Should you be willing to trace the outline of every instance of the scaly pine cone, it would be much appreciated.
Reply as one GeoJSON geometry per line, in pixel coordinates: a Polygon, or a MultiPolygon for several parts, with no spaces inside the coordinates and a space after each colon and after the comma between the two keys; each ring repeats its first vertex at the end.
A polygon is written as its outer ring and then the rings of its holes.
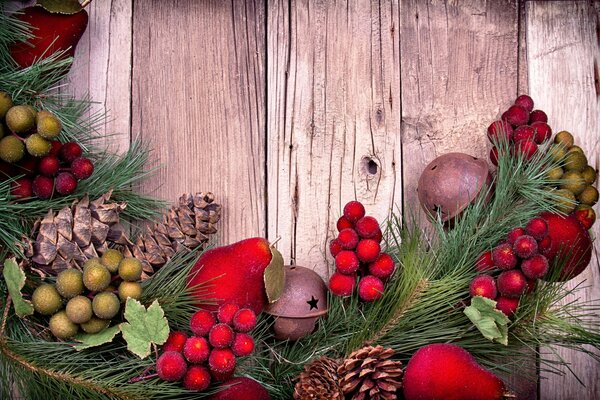
{"type": "Polygon", "coordinates": [[[325,357],[321,357],[306,365],[303,372],[298,376],[294,391],[294,400],[343,400],[344,398],[339,386],[337,372],[338,364],[335,360],[325,357]]]}
{"type": "Polygon", "coordinates": [[[402,387],[401,380],[403,372],[402,367],[402,363],[391,359],[394,353],[392,349],[387,348],[367,346],[352,353],[347,359],[342,362],[337,371],[340,381],[340,387],[347,399],[358,400],[363,400],[367,399],[376,400],[393,400],[397,399],[397,391],[402,387]]]}

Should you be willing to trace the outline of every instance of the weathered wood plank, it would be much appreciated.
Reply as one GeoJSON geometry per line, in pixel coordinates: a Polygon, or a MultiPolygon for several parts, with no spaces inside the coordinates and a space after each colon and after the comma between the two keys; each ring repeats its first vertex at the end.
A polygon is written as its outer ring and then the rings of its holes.
{"type": "MultiPolygon", "coordinates": [[[[583,148],[594,166],[598,169],[600,156],[599,136],[600,128],[600,91],[595,82],[600,55],[598,31],[598,12],[590,2],[567,1],[563,2],[537,2],[527,3],[527,36],[530,91],[538,106],[549,114],[549,122],[555,131],[568,130],[575,135],[577,144],[583,148]]],[[[540,383],[540,397],[544,399],[572,399],[583,400],[600,398],[600,370],[598,363],[580,353],[558,349],[559,356],[571,363],[571,368],[587,387],[582,387],[571,373],[561,377],[545,373],[540,383]]],[[[582,301],[600,298],[600,276],[597,257],[585,272],[568,284],[571,288],[585,280],[585,288],[563,302],[582,301]]],[[[600,237],[600,223],[594,225],[594,236],[600,237]]]]}
{"type": "Polygon", "coordinates": [[[135,2],[133,21],[133,102],[132,131],[153,147],[153,158],[164,165],[143,189],[166,199],[175,200],[180,193],[194,191],[213,191],[224,207],[219,234],[220,243],[227,243],[248,237],[265,234],[265,78],[264,3],[259,1],[237,2],[205,1],[199,2],[154,0],[135,2]]]}
{"type": "Polygon", "coordinates": [[[345,202],[354,199],[362,201],[370,214],[382,220],[386,218],[393,204],[401,202],[399,95],[399,64],[398,5],[396,1],[374,2],[364,0],[339,2],[317,1],[286,1],[268,2],[268,140],[268,234],[271,239],[282,236],[278,246],[286,260],[314,269],[324,276],[328,273],[325,263],[329,241],[335,233],[335,224],[345,202]]]}

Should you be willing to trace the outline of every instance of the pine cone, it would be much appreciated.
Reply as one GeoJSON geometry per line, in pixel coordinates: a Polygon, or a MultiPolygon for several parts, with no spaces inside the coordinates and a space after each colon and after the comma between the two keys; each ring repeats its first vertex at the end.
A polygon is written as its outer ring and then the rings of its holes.
{"type": "Polygon", "coordinates": [[[201,249],[208,240],[208,236],[217,232],[215,225],[221,218],[221,205],[214,203],[214,195],[210,192],[200,192],[193,195],[184,193],[179,199],[178,204],[163,214],[162,222],[156,223],[152,226],[146,226],[145,230],[138,236],[134,243],[130,242],[125,243],[124,255],[136,257],[142,262],[146,277],[162,267],[175,253],[181,250],[189,251],[197,248],[201,249]]]}
{"type": "Polygon", "coordinates": [[[397,392],[401,387],[401,379],[403,372],[401,367],[402,363],[391,359],[394,353],[392,349],[387,349],[380,346],[375,347],[367,346],[352,353],[347,359],[342,362],[337,371],[340,381],[340,387],[347,399],[358,400],[368,399],[375,400],[393,400],[397,399],[397,392]]]}
{"type": "Polygon", "coordinates": [[[326,357],[322,357],[306,365],[303,372],[298,376],[294,391],[294,400],[343,400],[344,398],[339,386],[337,373],[338,363],[334,360],[326,357]]]}
{"type": "Polygon", "coordinates": [[[37,234],[35,241],[24,239],[25,246],[24,253],[35,263],[37,268],[45,273],[55,275],[65,269],[73,267],[81,267],[88,259],[97,257],[105,251],[108,247],[107,241],[119,241],[124,235],[117,225],[119,221],[119,213],[126,208],[126,204],[109,202],[111,191],[91,203],[87,195],[79,201],[75,201],[71,207],[65,207],[56,214],[51,211],[39,222],[35,223],[34,230],[37,234]]]}

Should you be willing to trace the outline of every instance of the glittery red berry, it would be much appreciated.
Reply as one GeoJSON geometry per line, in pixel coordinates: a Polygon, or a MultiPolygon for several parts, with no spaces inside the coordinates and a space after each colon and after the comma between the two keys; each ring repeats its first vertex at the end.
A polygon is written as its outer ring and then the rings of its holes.
{"type": "Polygon", "coordinates": [[[547,257],[549,256],[549,253],[552,248],[552,240],[551,238],[548,234],[547,236],[542,239],[542,240],[538,242],[538,252],[543,255],[547,257]]]}
{"type": "Polygon", "coordinates": [[[527,95],[521,95],[519,96],[518,96],[514,103],[514,104],[522,107],[528,111],[529,112],[533,111],[534,103],[531,97],[527,95]]]}
{"type": "Polygon", "coordinates": [[[190,320],[190,328],[194,335],[199,336],[207,336],[211,329],[216,323],[215,316],[210,312],[206,310],[200,310],[193,314],[190,320]]]}
{"type": "Polygon", "coordinates": [[[531,127],[527,125],[522,125],[515,129],[513,136],[513,140],[515,143],[523,140],[527,140],[534,141],[536,136],[536,131],[531,127]]]}
{"type": "Polygon", "coordinates": [[[81,157],[82,153],[82,149],[81,149],[80,145],[74,142],[69,142],[63,144],[60,150],[60,158],[64,161],[68,163],[73,162],[76,158],[81,157]]]}
{"type": "Polygon", "coordinates": [[[501,140],[508,142],[512,140],[513,130],[511,125],[505,121],[501,120],[493,122],[488,128],[487,131],[487,136],[491,143],[496,144],[501,140]]]}
{"type": "Polygon", "coordinates": [[[532,124],[536,122],[542,122],[546,123],[548,122],[548,118],[545,112],[540,110],[532,110],[529,116],[529,124],[532,124]]]}
{"type": "Polygon", "coordinates": [[[337,271],[344,274],[349,275],[354,273],[358,270],[359,266],[359,260],[355,252],[347,250],[343,250],[335,258],[335,263],[337,271]]]}
{"type": "Polygon", "coordinates": [[[364,239],[359,242],[356,248],[356,254],[358,258],[361,262],[366,263],[374,262],[378,257],[381,251],[380,245],[377,241],[370,239],[364,239]]]}
{"type": "Polygon", "coordinates": [[[244,357],[249,355],[253,352],[255,345],[253,338],[249,335],[245,333],[237,333],[231,348],[236,357],[244,357]]]}
{"type": "Polygon", "coordinates": [[[209,356],[208,363],[211,374],[216,380],[223,381],[227,380],[232,375],[235,370],[236,364],[236,358],[234,354],[231,349],[213,349],[209,356]]]}
{"type": "Polygon", "coordinates": [[[377,234],[380,230],[378,221],[373,217],[369,216],[365,216],[357,221],[355,225],[355,229],[361,239],[373,239],[377,234]]]}
{"type": "Polygon", "coordinates": [[[32,190],[34,195],[41,199],[48,199],[52,197],[54,189],[54,179],[44,176],[40,175],[35,177],[32,184],[32,190]]]}
{"type": "Polygon", "coordinates": [[[77,179],[71,173],[67,172],[61,172],[56,178],[55,184],[56,192],[62,195],[67,195],[72,194],[76,190],[77,186],[77,179]]]}
{"type": "Polygon", "coordinates": [[[523,228],[519,227],[515,228],[509,232],[507,236],[507,240],[509,244],[513,245],[518,238],[526,234],[525,230],[523,228]]]}
{"type": "Polygon", "coordinates": [[[79,157],[74,160],[71,164],[71,171],[76,178],[80,180],[84,180],[88,178],[93,174],[94,168],[92,161],[85,157],[79,157]]]}
{"type": "Polygon", "coordinates": [[[353,229],[354,227],[353,223],[349,221],[349,220],[342,216],[342,217],[339,218],[336,224],[336,229],[337,227],[338,232],[340,232],[345,229],[349,228],[353,229]]]}
{"type": "Polygon", "coordinates": [[[16,180],[11,183],[11,196],[18,199],[28,198],[33,196],[32,183],[31,179],[24,177],[16,180]]]}
{"type": "Polygon", "coordinates": [[[383,237],[382,231],[380,230],[379,229],[372,239],[378,242],[379,244],[382,241],[383,237]]]}
{"type": "Polygon", "coordinates": [[[498,166],[498,162],[499,156],[498,149],[497,147],[493,147],[490,151],[490,152],[489,156],[490,160],[494,166],[498,166]]]}
{"type": "Polygon", "coordinates": [[[538,254],[528,259],[523,261],[521,265],[521,269],[526,277],[530,279],[539,279],[544,277],[547,273],[549,268],[549,264],[547,258],[540,254],[538,254]]]}
{"type": "Polygon", "coordinates": [[[521,296],[525,291],[527,287],[527,284],[525,276],[521,271],[515,269],[513,270],[505,271],[500,274],[497,279],[497,287],[500,294],[505,297],[517,298],[521,296]]]}
{"type": "Polygon", "coordinates": [[[480,255],[476,261],[475,266],[475,267],[478,272],[482,272],[489,271],[494,269],[494,262],[492,256],[492,252],[490,251],[486,251],[480,255]]]}
{"type": "Polygon", "coordinates": [[[368,275],[360,279],[358,291],[361,300],[367,302],[371,302],[377,300],[383,296],[384,289],[384,285],[382,281],[378,278],[374,276],[368,275]]]}
{"type": "Polygon", "coordinates": [[[532,256],[538,252],[538,245],[535,239],[531,236],[527,235],[523,235],[516,239],[513,245],[513,250],[517,256],[524,259],[528,258],[532,256]]]}
{"type": "Polygon", "coordinates": [[[191,363],[201,363],[205,362],[208,358],[211,349],[207,340],[203,337],[192,336],[187,339],[184,345],[183,354],[187,360],[191,363]]]}
{"type": "Polygon", "coordinates": [[[234,333],[232,329],[229,325],[222,323],[218,323],[210,330],[209,335],[209,339],[210,345],[216,348],[226,348],[230,346],[233,342],[234,337],[234,333]]]}
{"type": "Polygon", "coordinates": [[[347,250],[351,250],[355,248],[359,241],[358,235],[354,229],[348,228],[339,232],[337,239],[343,249],[347,250]]]}
{"type": "Polygon", "coordinates": [[[392,258],[389,254],[385,253],[381,253],[377,259],[373,262],[368,265],[369,274],[382,279],[386,279],[390,277],[393,273],[395,269],[395,264],[392,258]]]}
{"type": "Polygon", "coordinates": [[[507,121],[509,123],[514,126],[520,126],[528,123],[529,117],[529,112],[524,108],[518,105],[513,105],[502,115],[502,119],[507,121]]]}
{"type": "Polygon", "coordinates": [[[472,280],[469,287],[471,297],[480,296],[485,297],[491,299],[495,299],[497,295],[496,283],[493,277],[489,275],[479,275],[472,280]]]}
{"type": "Polygon", "coordinates": [[[243,308],[238,311],[235,315],[233,320],[233,324],[236,332],[240,332],[245,333],[250,331],[255,328],[257,322],[257,318],[255,313],[252,309],[243,308]]]}
{"type": "Polygon", "coordinates": [[[515,144],[514,153],[516,155],[521,155],[526,161],[530,160],[534,157],[538,150],[538,146],[534,141],[530,140],[521,140],[515,144]]]}
{"type": "Polygon", "coordinates": [[[548,223],[543,219],[538,217],[533,219],[526,225],[525,229],[526,233],[534,238],[539,241],[543,239],[547,236],[548,232],[548,223]]]}
{"type": "Polygon", "coordinates": [[[500,269],[505,270],[509,270],[516,267],[518,261],[516,256],[510,244],[505,243],[496,247],[492,252],[492,258],[494,265],[500,269]]]}
{"type": "Polygon", "coordinates": [[[51,177],[55,176],[58,172],[60,167],[60,162],[57,157],[53,156],[45,156],[39,161],[38,166],[38,170],[41,174],[46,176],[51,177]]]}
{"type": "Polygon", "coordinates": [[[162,348],[162,352],[171,351],[176,351],[181,353],[188,338],[187,334],[181,331],[171,331],[165,343],[162,348]]]}
{"type": "Polygon", "coordinates": [[[183,379],[183,385],[187,390],[201,392],[207,389],[210,385],[211,381],[211,377],[208,369],[202,366],[198,365],[192,365],[187,371],[183,379]]]}
{"type": "Polygon", "coordinates": [[[234,303],[225,303],[219,307],[217,314],[217,318],[219,322],[227,324],[232,326],[234,316],[240,309],[238,305],[234,303]]]}
{"type": "Polygon", "coordinates": [[[329,249],[332,256],[335,257],[343,250],[343,246],[342,248],[341,244],[338,239],[334,239],[330,241],[329,249]]]}
{"type": "Polygon", "coordinates": [[[173,382],[181,380],[187,371],[187,365],[185,360],[179,352],[171,351],[167,351],[160,356],[157,361],[156,366],[157,373],[160,378],[165,381],[173,382]]]}
{"type": "Polygon", "coordinates": [[[512,317],[516,312],[518,308],[519,304],[519,298],[510,298],[501,296],[497,300],[496,308],[502,312],[508,317],[512,317]]]}
{"type": "Polygon", "coordinates": [[[49,153],[48,154],[49,156],[53,156],[58,157],[62,148],[62,143],[58,141],[51,141],[51,148],[49,153]]]}
{"type": "Polygon", "coordinates": [[[333,295],[344,297],[351,295],[354,289],[356,282],[356,275],[346,275],[336,272],[330,276],[329,282],[328,286],[333,295]]]}
{"type": "Polygon", "coordinates": [[[344,207],[343,214],[346,219],[352,223],[354,223],[365,215],[365,209],[362,203],[355,201],[349,201],[344,207]]]}
{"type": "Polygon", "coordinates": [[[546,123],[542,122],[536,122],[531,124],[531,126],[535,131],[535,137],[534,141],[538,144],[541,144],[548,140],[552,135],[552,130],[550,126],[546,123]]]}
{"type": "Polygon", "coordinates": [[[535,289],[537,280],[535,279],[526,279],[527,285],[527,287],[525,293],[526,294],[532,293],[535,289]]]}

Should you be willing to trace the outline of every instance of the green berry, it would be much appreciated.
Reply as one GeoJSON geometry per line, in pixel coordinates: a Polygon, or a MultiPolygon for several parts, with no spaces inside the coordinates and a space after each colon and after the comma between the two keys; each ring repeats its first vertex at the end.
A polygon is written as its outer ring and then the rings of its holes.
{"type": "Polygon", "coordinates": [[[0,91],[0,119],[3,119],[10,108],[13,107],[13,102],[11,96],[7,93],[8,92],[0,91]]]}
{"type": "Polygon", "coordinates": [[[18,105],[10,108],[6,113],[6,123],[8,127],[12,132],[19,133],[26,133],[34,127],[35,121],[35,117],[32,113],[30,107],[25,105],[18,105]]]}
{"type": "Polygon", "coordinates": [[[100,332],[109,326],[110,320],[101,319],[93,315],[90,320],[80,325],[83,331],[87,333],[96,333],[100,332]]]}
{"type": "Polygon", "coordinates": [[[112,273],[116,273],[123,258],[122,253],[115,249],[109,249],[102,255],[101,260],[102,264],[112,273]]]}
{"type": "Polygon", "coordinates": [[[33,134],[26,138],[25,143],[28,153],[35,157],[42,157],[48,154],[52,147],[51,143],[38,134],[33,134]]]}
{"type": "Polygon", "coordinates": [[[132,257],[127,257],[122,260],[120,264],[118,269],[119,275],[123,280],[132,282],[140,280],[142,272],[142,266],[141,262],[137,259],[132,257]]]}
{"type": "Polygon", "coordinates": [[[53,285],[49,284],[42,284],[34,290],[32,297],[32,303],[35,311],[43,315],[52,315],[58,311],[62,306],[62,300],[59,293],[53,285]]]}
{"type": "Polygon", "coordinates": [[[78,329],[78,325],[70,321],[65,311],[63,310],[53,315],[50,319],[49,323],[49,327],[54,336],[60,339],[68,339],[72,337],[77,334],[78,329]]]}
{"type": "Polygon", "coordinates": [[[92,304],[93,311],[96,316],[102,319],[112,319],[119,312],[120,308],[120,302],[118,298],[114,293],[106,292],[102,292],[95,295],[92,304]]]}
{"type": "Polygon", "coordinates": [[[136,282],[132,282],[124,281],[119,285],[118,292],[119,297],[121,302],[125,302],[128,298],[132,298],[136,300],[140,300],[142,293],[142,288],[140,283],[136,282]]]}
{"type": "Polygon", "coordinates": [[[83,279],[82,276],[82,272],[73,268],[64,270],[57,275],[56,284],[56,288],[62,297],[69,299],[74,297],[83,293],[84,289],[83,279]]]}
{"type": "Polygon", "coordinates": [[[24,157],[25,153],[25,147],[22,142],[16,136],[10,135],[0,139],[0,159],[6,162],[10,163],[14,163],[20,161],[24,157]]]}
{"type": "Polygon", "coordinates": [[[55,115],[49,114],[51,115],[45,115],[37,119],[37,131],[43,138],[51,140],[56,139],[59,135],[62,129],[62,125],[59,119],[55,115]]]}
{"type": "Polygon", "coordinates": [[[94,258],[89,260],[84,264],[83,269],[83,282],[86,288],[92,291],[101,291],[108,287],[111,281],[111,275],[107,268],[102,265],[99,258],[94,258]]]}

